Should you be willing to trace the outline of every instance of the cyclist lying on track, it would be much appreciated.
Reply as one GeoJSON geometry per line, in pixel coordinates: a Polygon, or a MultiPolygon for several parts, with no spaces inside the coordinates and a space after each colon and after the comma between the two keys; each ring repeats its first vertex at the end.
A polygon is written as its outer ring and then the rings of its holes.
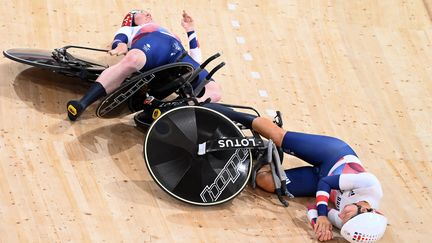
{"type": "MultiPolygon", "coordinates": [[[[185,12],[183,12],[182,25],[187,32],[189,38],[190,54],[187,54],[179,38],[164,28],[154,22],[152,16],[149,12],[140,10],[135,10],[128,13],[122,22],[122,26],[116,33],[112,46],[111,55],[125,55],[125,57],[118,63],[104,70],[87,92],[79,101],[73,100],[69,101],[67,105],[68,118],[73,121],[77,119],[87,107],[100,98],[110,93],[120,86],[125,79],[132,74],[138,71],[146,71],[164,65],[180,61],[190,63],[197,69],[201,60],[201,54],[194,30],[194,23],[192,18],[185,12]]],[[[204,101],[210,98],[213,103],[219,101],[221,96],[220,86],[215,82],[210,82],[205,85],[203,90],[199,96],[198,101],[204,101]]],[[[203,70],[199,75],[198,81],[192,84],[196,86],[205,79],[208,73],[203,70]]]]}
{"type": "MultiPolygon", "coordinates": [[[[268,119],[235,111],[219,104],[209,103],[204,106],[224,114],[230,119],[258,132],[261,136],[270,139],[286,153],[297,157],[312,165],[302,167],[287,169],[285,173],[287,177],[287,189],[292,195],[302,197],[316,197],[316,206],[308,208],[308,217],[314,229],[317,239],[321,241],[326,241],[333,239],[332,225],[340,228],[352,219],[354,229],[359,225],[365,225],[378,222],[374,237],[378,238],[383,235],[387,220],[376,210],[383,194],[380,182],[374,175],[366,171],[353,149],[347,144],[341,140],[333,137],[286,131],[278,126],[268,119]],[[335,208],[328,207],[330,202],[334,204],[335,208]],[[359,214],[365,214],[361,218],[359,214]]],[[[269,165],[265,165],[257,172],[256,179],[257,185],[268,192],[275,192],[275,187],[269,165]]]]}

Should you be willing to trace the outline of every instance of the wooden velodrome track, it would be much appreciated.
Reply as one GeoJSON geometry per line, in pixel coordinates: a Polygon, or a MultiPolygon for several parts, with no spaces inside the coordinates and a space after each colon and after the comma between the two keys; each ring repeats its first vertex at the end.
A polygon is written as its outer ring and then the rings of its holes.
{"type": "MultiPolygon", "coordinates": [[[[156,20],[186,39],[180,24],[181,10],[186,9],[194,18],[204,57],[220,51],[227,66],[214,76],[223,87],[223,102],[252,105],[266,115],[278,109],[282,111],[286,129],[337,136],[352,145],[367,168],[382,181],[384,196],[380,209],[390,220],[383,242],[430,242],[432,166],[432,35],[430,9],[432,1],[373,0],[353,1],[287,1],[242,0],[224,1],[135,1],[94,0],[90,1],[30,0],[4,0],[0,6],[0,50],[19,47],[51,49],[70,44],[107,48],[125,13],[131,9],[143,8],[151,10],[156,20]]],[[[0,58],[0,242],[304,242],[314,242],[313,233],[306,217],[305,203],[311,199],[293,199],[288,208],[282,207],[274,195],[248,188],[232,201],[219,206],[203,208],[184,204],[164,193],[152,180],[145,166],[142,154],[143,134],[135,129],[130,117],[107,120],[96,119],[94,105],[74,124],[66,119],[65,105],[68,100],[80,97],[87,88],[77,80],[31,68],[4,58],[0,58]]],[[[299,160],[286,155],[284,167],[304,165],[299,160]]],[[[96,59],[112,63],[115,59],[89,53],[96,59]]],[[[345,242],[337,233],[334,242],[345,242]]]]}

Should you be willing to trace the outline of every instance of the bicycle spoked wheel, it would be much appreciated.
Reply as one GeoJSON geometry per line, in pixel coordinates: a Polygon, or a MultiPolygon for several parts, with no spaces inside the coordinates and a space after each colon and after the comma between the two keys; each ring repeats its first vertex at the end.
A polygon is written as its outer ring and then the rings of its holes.
{"type": "Polygon", "coordinates": [[[198,145],[209,140],[225,137],[244,137],[240,129],[231,121],[223,115],[207,108],[190,106],[188,107],[180,107],[169,111],[156,120],[149,129],[144,144],[144,154],[148,170],[155,181],[162,189],[172,196],[184,202],[200,206],[215,205],[228,201],[238,195],[245,187],[251,173],[251,167],[252,157],[249,149],[226,150],[213,152],[198,156],[198,145]]]}

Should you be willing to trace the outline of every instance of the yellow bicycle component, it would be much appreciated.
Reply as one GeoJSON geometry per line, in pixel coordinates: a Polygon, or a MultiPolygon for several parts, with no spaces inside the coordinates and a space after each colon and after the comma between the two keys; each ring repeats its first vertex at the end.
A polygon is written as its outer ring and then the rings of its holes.
{"type": "Polygon", "coordinates": [[[154,109],[153,114],[152,112],[152,117],[154,120],[158,118],[161,114],[161,111],[158,109],[154,109]]]}
{"type": "Polygon", "coordinates": [[[75,107],[71,104],[67,107],[67,108],[70,113],[75,116],[76,114],[77,116],[77,111],[75,107]]]}

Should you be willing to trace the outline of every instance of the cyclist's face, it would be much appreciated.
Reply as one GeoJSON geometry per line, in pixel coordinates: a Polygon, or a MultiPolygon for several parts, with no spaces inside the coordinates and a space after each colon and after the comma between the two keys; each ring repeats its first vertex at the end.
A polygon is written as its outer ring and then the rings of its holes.
{"type": "Polygon", "coordinates": [[[134,15],[134,21],[136,25],[140,25],[145,24],[153,21],[152,17],[150,13],[146,11],[142,11],[137,13],[134,15]]]}
{"type": "Polygon", "coordinates": [[[368,212],[372,210],[369,204],[370,203],[368,203],[364,201],[361,201],[354,204],[350,204],[346,205],[342,211],[340,212],[339,216],[344,224],[349,220],[355,216],[358,215],[359,212],[362,213],[368,212]]]}
{"type": "Polygon", "coordinates": [[[355,216],[356,216],[357,212],[357,206],[356,206],[353,204],[347,204],[340,213],[339,216],[344,224],[350,219],[355,216]]]}

